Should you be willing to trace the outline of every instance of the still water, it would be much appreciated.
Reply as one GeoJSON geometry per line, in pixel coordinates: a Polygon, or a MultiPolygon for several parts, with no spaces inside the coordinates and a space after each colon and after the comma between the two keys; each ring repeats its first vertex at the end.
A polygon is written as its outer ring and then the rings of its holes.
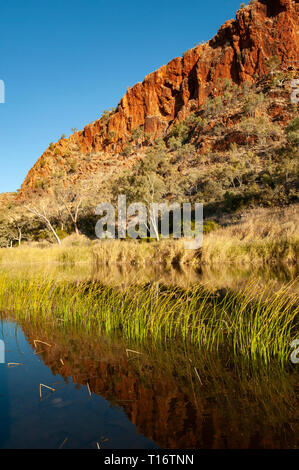
{"type": "Polygon", "coordinates": [[[110,338],[76,330],[66,331],[61,324],[53,323],[41,325],[23,321],[19,323],[4,317],[0,320],[0,339],[4,341],[6,353],[5,364],[0,364],[0,448],[77,448],[102,449],[207,448],[298,448],[298,368],[291,366],[283,370],[276,364],[266,366],[243,367],[229,356],[222,354],[215,357],[206,357],[197,351],[180,350],[171,345],[166,349],[159,350],[131,344],[120,338],[110,338]]]}

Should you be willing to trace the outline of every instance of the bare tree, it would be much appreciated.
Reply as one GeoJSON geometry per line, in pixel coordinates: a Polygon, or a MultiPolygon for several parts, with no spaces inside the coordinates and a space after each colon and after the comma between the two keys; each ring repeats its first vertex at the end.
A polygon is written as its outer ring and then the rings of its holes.
{"type": "Polygon", "coordinates": [[[23,208],[17,202],[13,205],[8,205],[1,210],[0,217],[0,246],[12,247],[14,242],[17,241],[20,247],[22,241],[25,237],[24,235],[25,229],[28,225],[28,219],[24,214],[23,208]]]}
{"type": "Polygon", "coordinates": [[[19,246],[21,245],[22,239],[24,238],[23,231],[24,233],[24,228],[28,225],[28,221],[24,215],[22,209],[17,206],[9,213],[8,217],[13,233],[14,231],[14,236],[11,241],[17,241],[19,246]]]}
{"type": "Polygon", "coordinates": [[[67,188],[61,185],[56,187],[54,191],[55,195],[55,199],[59,207],[61,207],[65,211],[72,221],[76,234],[79,235],[78,221],[81,211],[89,198],[90,198],[92,190],[92,186],[90,181],[83,181],[77,183],[77,184],[67,188]]]}
{"type": "Polygon", "coordinates": [[[54,236],[58,244],[60,245],[61,241],[51,221],[53,217],[55,212],[55,208],[51,200],[42,199],[37,201],[34,205],[26,205],[24,206],[28,211],[34,215],[40,220],[45,223],[46,226],[54,236]]]}

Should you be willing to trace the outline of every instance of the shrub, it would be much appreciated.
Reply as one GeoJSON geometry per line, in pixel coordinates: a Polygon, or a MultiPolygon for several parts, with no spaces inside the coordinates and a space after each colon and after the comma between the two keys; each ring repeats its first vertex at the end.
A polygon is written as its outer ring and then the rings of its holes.
{"type": "Polygon", "coordinates": [[[71,173],[75,173],[77,169],[78,165],[77,161],[73,159],[70,161],[69,162],[69,172],[71,173]]]}
{"type": "Polygon", "coordinates": [[[182,142],[180,138],[172,136],[168,141],[168,146],[171,151],[177,150],[182,147],[182,142]]]}
{"type": "Polygon", "coordinates": [[[197,126],[197,125],[202,123],[203,119],[195,112],[193,112],[185,119],[184,123],[188,126],[193,127],[197,126]]]}
{"type": "Polygon", "coordinates": [[[287,132],[299,131],[299,116],[298,116],[292,120],[288,125],[286,131],[287,129],[287,132]]]}
{"type": "Polygon", "coordinates": [[[185,142],[188,136],[189,128],[185,123],[181,122],[176,122],[172,127],[169,133],[169,138],[174,137],[181,141],[183,143],[185,142]]]}
{"type": "Polygon", "coordinates": [[[132,146],[128,144],[127,146],[126,144],[126,146],[121,153],[121,156],[130,156],[132,152],[132,146]]]}
{"type": "Polygon", "coordinates": [[[223,112],[224,108],[223,98],[220,96],[218,96],[214,98],[209,98],[203,107],[204,112],[205,116],[210,116],[214,117],[223,112]]]}
{"type": "Polygon", "coordinates": [[[269,70],[271,75],[273,75],[275,71],[276,71],[279,66],[281,62],[278,56],[276,55],[267,59],[265,63],[269,70]]]}
{"type": "Polygon", "coordinates": [[[142,127],[141,126],[133,130],[131,136],[132,134],[132,140],[137,142],[144,137],[144,131],[142,127]]]}
{"type": "Polygon", "coordinates": [[[204,183],[203,195],[205,200],[209,201],[212,200],[217,200],[221,198],[223,194],[222,184],[218,181],[208,180],[208,181],[204,183]]]}
{"type": "Polygon", "coordinates": [[[209,221],[207,221],[205,222],[203,228],[203,233],[206,234],[207,234],[218,229],[220,227],[216,222],[207,220],[209,221]]]}
{"type": "Polygon", "coordinates": [[[116,135],[114,131],[109,131],[107,137],[108,141],[112,141],[110,140],[114,139],[115,135],[116,135]]]}
{"type": "Polygon", "coordinates": [[[110,116],[115,112],[115,108],[110,108],[108,109],[103,111],[100,120],[101,118],[101,120],[105,125],[109,120],[110,116]]]}
{"type": "Polygon", "coordinates": [[[256,110],[261,106],[265,99],[264,95],[262,93],[256,94],[257,93],[252,93],[245,97],[244,107],[243,105],[243,111],[250,116],[254,116],[256,110]]]}
{"type": "Polygon", "coordinates": [[[69,234],[64,230],[58,228],[57,230],[56,228],[56,232],[60,239],[61,240],[69,236],[69,234]]]}

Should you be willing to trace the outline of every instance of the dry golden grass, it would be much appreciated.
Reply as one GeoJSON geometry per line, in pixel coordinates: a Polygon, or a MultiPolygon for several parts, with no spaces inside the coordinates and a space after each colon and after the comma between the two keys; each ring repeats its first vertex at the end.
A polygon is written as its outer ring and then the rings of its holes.
{"type": "Polygon", "coordinates": [[[180,240],[175,241],[171,240],[161,240],[160,242],[154,241],[149,243],[130,240],[123,241],[117,240],[110,240],[112,241],[100,242],[95,243],[93,247],[93,254],[95,262],[98,266],[103,265],[123,264],[126,265],[145,266],[149,264],[163,264],[165,267],[178,266],[182,264],[196,264],[196,260],[195,253],[190,250],[185,250],[184,241],[180,240]]]}
{"type": "Polygon", "coordinates": [[[186,250],[183,239],[175,241],[170,239],[150,242],[131,240],[121,240],[91,241],[83,236],[72,235],[64,240],[61,246],[41,243],[27,244],[11,249],[0,249],[0,265],[5,265],[54,263],[59,264],[72,264],[93,263],[96,267],[118,265],[144,267],[154,265],[162,265],[167,268],[188,265],[196,267],[202,264],[213,266],[223,263],[240,265],[245,264],[261,265],[271,263],[298,264],[299,244],[298,224],[299,218],[299,206],[295,205],[287,208],[256,209],[248,212],[239,222],[219,229],[204,236],[203,248],[199,250],[186,250]]]}
{"type": "Polygon", "coordinates": [[[221,262],[252,263],[261,264],[271,262],[298,263],[299,245],[299,234],[298,230],[299,214],[299,206],[295,205],[287,208],[255,209],[244,215],[243,219],[238,223],[224,227],[204,237],[204,243],[202,253],[202,262],[206,264],[213,264],[221,262]]]}
{"type": "Polygon", "coordinates": [[[299,205],[294,205],[284,208],[280,208],[274,207],[270,209],[266,208],[260,208],[252,210],[245,215],[244,214],[243,220],[236,225],[232,225],[222,229],[222,231],[228,238],[236,238],[240,240],[254,241],[268,238],[291,237],[299,235],[299,205]]]}

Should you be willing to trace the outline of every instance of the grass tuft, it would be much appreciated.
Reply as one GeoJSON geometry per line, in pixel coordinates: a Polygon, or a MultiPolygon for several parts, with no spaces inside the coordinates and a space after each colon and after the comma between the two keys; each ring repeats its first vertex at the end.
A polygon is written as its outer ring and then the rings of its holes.
{"type": "Polygon", "coordinates": [[[289,358],[290,344],[298,335],[298,298],[287,285],[272,293],[269,285],[259,289],[252,281],[236,293],[230,289],[218,294],[201,285],[197,285],[189,289],[166,288],[158,284],[126,287],[122,290],[101,285],[96,282],[67,282],[42,278],[22,279],[11,278],[7,275],[0,274],[0,310],[11,312],[18,318],[24,318],[34,322],[57,319],[64,321],[65,325],[80,326],[110,335],[120,332],[127,339],[139,343],[148,342],[168,344],[174,341],[195,346],[206,351],[219,351],[226,347],[234,355],[250,360],[261,359],[266,363],[275,358],[282,363],[289,358]]]}

